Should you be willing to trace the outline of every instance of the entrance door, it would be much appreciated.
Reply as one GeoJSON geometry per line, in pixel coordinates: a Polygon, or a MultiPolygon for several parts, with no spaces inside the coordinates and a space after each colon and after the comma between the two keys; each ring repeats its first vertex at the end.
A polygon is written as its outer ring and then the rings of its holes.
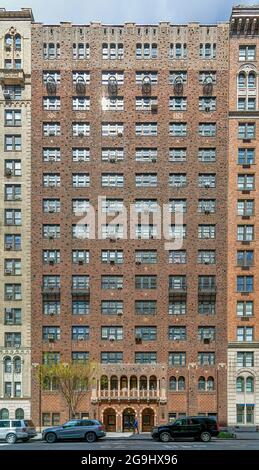
{"type": "Polygon", "coordinates": [[[131,408],[126,408],[123,412],[123,432],[126,432],[133,431],[133,426],[135,414],[134,410],[131,408]]]}
{"type": "Polygon", "coordinates": [[[115,432],[116,430],[116,413],[114,409],[110,408],[109,408],[105,410],[103,416],[103,423],[107,432],[115,432]]]}
{"type": "Polygon", "coordinates": [[[147,408],[143,410],[142,415],[142,432],[150,432],[154,426],[154,412],[151,408],[147,408]]]}

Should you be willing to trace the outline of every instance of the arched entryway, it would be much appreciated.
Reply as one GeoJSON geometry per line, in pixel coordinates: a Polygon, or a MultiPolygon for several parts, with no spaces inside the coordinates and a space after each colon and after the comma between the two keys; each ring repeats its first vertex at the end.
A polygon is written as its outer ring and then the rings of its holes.
{"type": "Polygon", "coordinates": [[[133,424],[134,420],[135,412],[132,408],[125,408],[123,412],[123,418],[122,427],[123,431],[133,431],[133,424]]]}
{"type": "Polygon", "coordinates": [[[103,421],[105,428],[106,431],[109,432],[115,432],[116,430],[116,411],[112,408],[108,408],[104,410],[103,417],[103,421]]]}
{"type": "Polygon", "coordinates": [[[142,413],[142,432],[150,432],[154,426],[154,413],[153,409],[149,408],[145,408],[142,413]]]}

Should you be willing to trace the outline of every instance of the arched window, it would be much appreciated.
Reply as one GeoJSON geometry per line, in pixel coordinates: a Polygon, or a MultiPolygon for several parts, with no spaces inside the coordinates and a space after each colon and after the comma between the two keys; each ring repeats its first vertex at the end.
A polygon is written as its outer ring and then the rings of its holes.
{"type": "Polygon", "coordinates": [[[214,378],[212,377],[208,377],[207,382],[207,390],[210,391],[214,390],[214,378]]]}
{"type": "Polygon", "coordinates": [[[10,48],[12,44],[12,38],[10,34],[6,34],[5,37],[5,46],[6,48],[10,48]]]}
{"type": "Polygon", "coordinates": [[[145,376],[141,376],[140,379],[140,390],[146,390],[147,388],[147,377],[145,376]]]}
{"type": "Polygon", "coordinates": [[[198,390],[201,391],[205,391],[206,387],[206,382],[204,377],[200,377],[198,381],[198,390]]]}
{"type": "Polygon", "coordinates": [[[16,51],[20,51],[21,49],[21,36],[18,34],[16,34],[15,37],[15,49],[16,51]]]}
{"type": "Polygon", "coordinates": [[[151,390],[156,390],[157,388],[157,380],[156,376],[150,376],[149,382],[149,386],[151,390]]]}
{"type": "Polygon", "coordinates": [[[110,384],[111,382],[111,390],[118,390],[118,380],[117,376],[112,376],[111,379],[110,384]]]}
{"type": "Polygon", "coordinates": [[[176,391],[177,387],[177,382],[176,378],[172,376],[171,378],[170,376],[169,383],[169,389],[172,391],[176,391]]]}
{"type": "Polygon", "coordinates": [[[178,390],[181,391],[185,390],[185,378],[182,376],[180,376],[178,380],[178,390]]]}
{"type": "Polygon", "coordinates": [[[24,419],[24,410],[21,408],[17,408],[15,411],[15,419],[24,419]]]}
{"type": "Polygon", "coordinates": [[[11,373],[12,371],[12,363],[11,356],[10,358],[9,356],[4,358],[4,372],[7,373],[11,373]]]}
{"type": "Polygon", "coordinates": [[[253,391],[254,393],[254,378],[250,376],[248,378],[247,376],[246,383],[246,392],[252,393],[253,391]]]}
{"type": "Polygon", "coordinates": [[[20,357],[15,357],[14,360],[14,372],[17,373],[21,373],[21,368],[22,364],[21,359],[20,357]]]}
{"type": "Polygon", "coordinates": [[[248,88],[255,88],[256,86],[256,76],[254,72],[250,72],[248,75],[248,88]]]}
{"type": "Polygon", "coordinates": [[[240,74],[239,72],[238,79],[238,87],[240,88],[244,88],[246,85],[246,77],[245,73],[241,72],[240,74]]]}
{"type": "Polygon", "coordinates": [[[5,408],[2,408],[0,411],[0,419],[5,420],[5,419],[9,419],[9,410],[5,408]]]}
{"type": "Polygon", "coordinates": [[[240,376],[240,377],[237,378],[236,383],[236,391],[239,392],[244,392],[244,378],[240,376]]]}

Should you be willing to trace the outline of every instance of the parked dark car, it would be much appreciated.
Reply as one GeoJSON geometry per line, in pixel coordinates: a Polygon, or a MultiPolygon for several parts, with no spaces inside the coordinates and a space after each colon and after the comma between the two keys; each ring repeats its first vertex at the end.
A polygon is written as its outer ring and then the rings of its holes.
{"type": "Polygon", "coordinates": [[[95,442],[99,438],[106,436],[104,425],[100,421],[93,419],[75,419],[67,422],[63,425],[44,429],[42,434],[42,438],[49,443],[53,443],[58,440],[83,439],[90,443],[95,442]]]}
{"type": "Polygon", "coordinates": [[[163,442],[167,442],[172,439],[176,439],[193,438],[196,440],[200,440],[204,442],[209,442],[211,439],[211,437],[216,437],[219,433],[219,427],[217,422],[214,417],[202,416],[190,416],[175,420],[175,422],[153,428],[152,433],[152,438],[163,442]]]}

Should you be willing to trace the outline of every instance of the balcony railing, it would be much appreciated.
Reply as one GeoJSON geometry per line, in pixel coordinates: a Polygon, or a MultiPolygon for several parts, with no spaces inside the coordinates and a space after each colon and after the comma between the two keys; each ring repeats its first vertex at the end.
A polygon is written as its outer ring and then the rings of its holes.
{"type": "Polygon", "coordinates": [[[85,295],[89,295],[90,291],[90,286],[88,285],[89,286],[85,285],[87,286],[73,286],[71,287],[71,291],[72,295],[79,296],[85,295]]]}
{"type": "Polygon", "coordinates": [[[0,83],[1,83],[5,85],[14,85],[23,84],[25,79],[23,70],[7,69],[0,69],[0,83]]]}
{"type": "Polygon", "coordinates": [[[42,286],[42,294],[45,295],[49,295],[56,294],[54,295],[60,294],[60,286],[42,286]]]}
{"type": "Polygon", "coordinates": [[[170,285],[169,288],[169,294],[172,295],[185,295],[187,292],[187,284],[183,284],[179,285],[170,285]]]}
{"type": "Polygon", "coordinates": [[[102,400],[108,400],[106,399],[117,400],[128,400],[132,399],[139,400],[156,400],[160,398],[160,394],[159,390],[153,389],[141,389],[143,390],[137,389],[122,389],[120,390],[116,389],[110,390],[106,389],[104,390],[99,390],[97,394],[97,397],[102,400]]]}
{"type": "Polygon", "coordinates": [[[217,289],[215,284],[207,285],[207,284],[205,285],[200,285],[198,286],[198,290],[199,294],[203,295],[210,294],[216,294],[217,289]]]}

